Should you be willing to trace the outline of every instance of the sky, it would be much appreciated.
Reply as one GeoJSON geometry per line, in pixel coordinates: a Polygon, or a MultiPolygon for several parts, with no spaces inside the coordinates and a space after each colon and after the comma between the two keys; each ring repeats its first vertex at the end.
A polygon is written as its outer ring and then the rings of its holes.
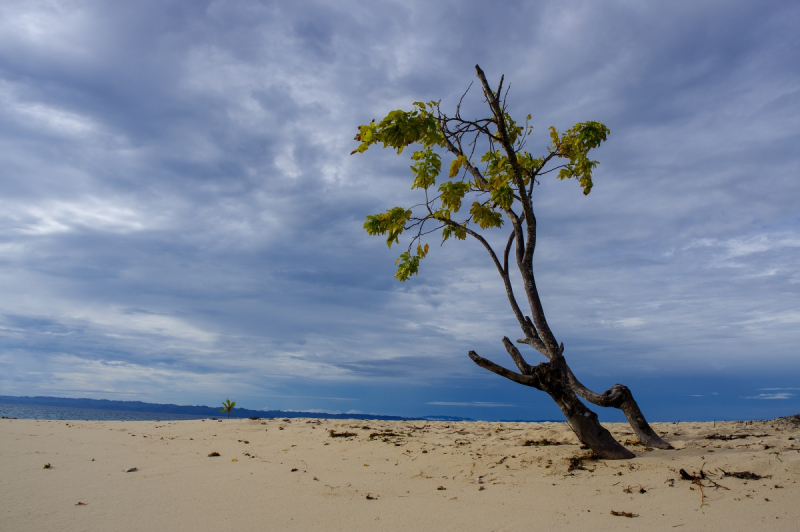
{"type": "MultiPolygon", "coordinates": [[[[42,395],[214,405],[229,397],[245,408],[527,420],[564,419],[548,395],[480,369],[466,356],[469,350],[511,367],[500,339],[521,336],[499,276],[477,241],[432,243],[419,275],[402,284],[393,278],[398,249],[363,231],[364,216],[421,200],[410,187],[409,158],[378,148],[351,157],[358,126],[419,101],[439,100],[448,113],[474,80],[478,63],[494,85],[504,74],[512,116],[533,115],[529,148],[536,156],[547,149],[547,129],[595,119],[610,127],[609,140],[592,154],[600,162],[588,197],[575,182],[544,178],[533,194],[539,230],[534,270],[548,320],[578,378],[598,392],[619,382],[630,387],[647,417],[655,421],[771,418],[800,412],[800,81],[800,4],[794,1],[635,1],[381,2],[155,1],[121,2],[11,0],[0,3],[0,395],[42,395]]],[[[477,118],[489,114],[474,84],[463,107],[477,118]]],[[[623,419],[617,411],[593,407],[604,421],[623,419]]],[[[544,359],[531,349],[522,352],[533,365],[544,359]]],[[[489,235],[493,242],[505,239],[504,228],[489,235]]]]}

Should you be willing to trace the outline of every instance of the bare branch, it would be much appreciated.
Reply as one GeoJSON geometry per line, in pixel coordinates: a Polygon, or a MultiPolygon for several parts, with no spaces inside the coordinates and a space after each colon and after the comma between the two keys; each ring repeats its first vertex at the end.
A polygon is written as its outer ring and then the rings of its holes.
{"type": "MultiPolygon", "coordinates": [[[[474,168],[469,160],[467,159],[466,169],[470,172],[478,183],[485,187],[488,187],[488,184],[483,176],[478,169],[474,168]]],[[[464,154],[459,148],[456,148],[448,138],[445,138],[447,150],[457,156],[464,154]]]]}
{"type": "Polygon", "coordinates": [[[464,224],[460,224],[448,219],[438,219],[441,223],[461,229],[479,241],[487,250],[503,280],[509,303],[523,331],[527,335],[532,336],[537,334],[535,329],[529,331],[530,325],[530,320],[526,321],[524,316],[515,298],[511,282],[510,277],[503,268],[490,244],[478,233],[468,227],[464,224]]]}
{"type": "Polygon", "coordinates": [[[516,231],[512,230],[507,243],[504,253],[503,269],[508,276],[509,270],[508,259],[511,247],[513,243],[514,239],[516,235],[516,231]]]}
{"type": "Polygon", "coordinates": [[[484,246],[489,253],[496,267],[502,276],[506,277],[502,267],[492,247],[482,236],[465,225],[463,225],[448,219],[441,219],[440,217],[439,221],[447,225],[461,229],[475,238],[484,246]]]}
{"type": "Polygon", "coordinates": [[[506,349],[523,375],[531,375],[532,371],[532,367],[525,361],[520,352],[511,342],[507,337],[503,337],[503,343],[506,349]]]}
{"type": "Polygon", "coordinates": [[[470,351],[469,356],[477,365],[515,382],[538,389],[542,389],[538,378],[532,375],[522,375],[509,370],[490,361],[480,356],[474,351],[470,351]]]}
{"type": "Polygon", "coordinates": [[[504,75],[501,75],[501,76],[498,88],[496,92],[495,91],[495,95],[499,96],[502,90],[502,87],[504,79],[504,75]]]}
{"type": "Polygon", "coordinates": [[[567,167],[569,165],[565,164],[564,165],[560,165],[543,172],[537,172],[537,176],[545,175],[558,169],[567,167]]]}
{"type": "Polygon", "coordinates": [[[525,344],[529,345],[538,351],[547,358],[549,359],[550,355],[548,350],[544,343],[538,338],[525,338],[523,339],[517,339],[516,342],[521,344],[525,344]]]}
{"type": "Polygon", "coordinates": [[[529,220],[534,220],[532,206],[527,195],[522,175],[522,170],[516,157],[516,153],[510,141],[505,122],[504,110],[501,107],[496,97],[490,88],[486,79],[485,75],[478,65],[476,65],[476,72],[484,88],[484,92],[495,117],[495,125],[498,129],[499,139],[506,153],[513,170],[513,176],[522,197],[521,202],[524,210],[529,220]]]}
{"type": "MultiPolygon", "coordinates": [[[[471,82],[468,87],[462,95],[456,108],[456,117],[460,118],[460,109],[464,98],[467,94],[472,86],[473,82],[471,82]]],[[[438,107],[437,105],[437,109],[438,111],[438,107]]]]}

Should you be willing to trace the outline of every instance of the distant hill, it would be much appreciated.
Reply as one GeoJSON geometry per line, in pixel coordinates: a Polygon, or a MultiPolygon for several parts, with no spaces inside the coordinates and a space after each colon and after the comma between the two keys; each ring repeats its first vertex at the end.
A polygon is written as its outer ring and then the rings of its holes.
{"type": "MultiPolygon", "coordinates": [[[[89,409],[188,415],[225,418],[227,414],[220,412],[220,408],[198,405],[191,406],[183,405],[149,403],[138,401],[118,401],[101,399],[77,398],[66,398],[42,396],[29,397],[5,396],[0,396],[0,404],[6,404],[61,407],[89,409]]],[[[270,418],[274,417],[299,418],[342,419],[405,420],[422,420],[471,421],[471,419],[445,416],[419,417],[410,418],[395,416],[360,414],[338,414],[315,412],[269,410],[254,410],[236,407],[231,413],[231,418],[246,418],[255,417],[270,418]]]]}

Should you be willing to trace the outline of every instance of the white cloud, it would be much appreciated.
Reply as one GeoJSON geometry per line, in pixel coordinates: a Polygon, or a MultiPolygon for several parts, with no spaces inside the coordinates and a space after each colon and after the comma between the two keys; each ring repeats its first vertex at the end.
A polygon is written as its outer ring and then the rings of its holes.
{"type": "Polygon", "coordinates": [[[638,317],[632,318],[627,318],[616,320],[614,323],[622,327],[639,327],[645,324],[646,320],[642,318],[638,317]]]}
{"type": "Polygon", "coordinates": [[[477,407],[485,407],[489,408],[502,407],[512,407],[517,406],[513,404],[494,402],[481,402],[477,401],[473,402],[450,402],[438,401],[436,402],[428,402],[424,404],[439,406],[454,406],[477,407]]]}
{"type": "Polygon", "coordinates": [[[123,234],[156,228],[161,216],[135,210],[129,201],[117,198],[86,197],[75,201],[47,200],[33,205],[13,205],[8,202],[2,202],[8,205],[4,216],[11,218],[13,227],[21,233],[29,235],[45,235],[70,232],[79,229],[123,234]]]}
{"type": "Polygon", "coordinates": [[[800,247],[800,236],[793,233],[767,233],[744,237],[726,239],[702,238],[694,240],[682,248],[686,250],[697,248],[720,248],[723,252],[719,255],[719,259],[729,259],[745,257],[755,254],[777,251],[786,248],[800,247]]]}
{"type": "Polygon", "coordinates": [[[790,399],[795,396],[795,394],[789,393],[775,393],[773,394],[759,394],[755,396],[744,397],[747,399],[770,400],[783,400],[790,399]]]}

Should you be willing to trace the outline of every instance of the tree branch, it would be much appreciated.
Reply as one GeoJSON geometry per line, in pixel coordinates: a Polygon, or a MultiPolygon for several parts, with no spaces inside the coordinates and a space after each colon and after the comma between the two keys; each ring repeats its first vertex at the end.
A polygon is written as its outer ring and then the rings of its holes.
{"type": "Polygon", "coordinates": [[[515,382],[541,390],[542,388],[537,377],[530,375],[522,375],[509,370],[490,361],[480,356],[474,351],[469,351],[469,356],[477,365],[515,382]]]}
{"type": "Polygon", "coordinates": [[[555,352],[558,345],[546,321],[533,274],[532,260],[536,242],[536,222],[531,201],[524,184],[522,176],[522,170],[516,157],[516,153],[510,141],[506,127],[504,113],[498,102],[497,98],[489,86],[483,71],[476,65],[476,72],[483,86],[485,95],[495,117],[495,123],[501,138],[501,142],[512,167],[514,179],[517,186],[526,220],[527,234],[527,241],[524,241],[521,234],[521,224],[515,226],[520,232],[517,236],[517,259],[536,328],[544,344],[550,351],[555,352]],[[524,243],[524,247],[519,244],[524,243]]]}
{"type": "Polygon", "coordinates": [[[512,230],[507,243],[504,253],[504,261],[503,263],[505,272],[508,276],[509,272],[508,263],[508,259],[511,247],[514,241],[516,235],[516,231],[512,230]]]}
{"type": "MultiPolygon", "coordinates": [[[[484,187],[488,188],[488,184],[483,176],[478,169],[474,168],[468,158],[465,166],[468,171],[472,174],[476,181],[484,187]]],[[[458,157],[460,155],[464,155],[461,149],[455,147],[451,141],[446,136],[445,138],[446,146],[449,151],[458,157]]]]}
{"type": "MultiPolygon", "coordinates": [[[[525,339],[517,339],[517,343],[526,344],[534,348],[548,358],[551,358],[551,355],[539,336],[534,325],[529,316],[525,316],[526,321],[532,334],[527,334],[525,339]]],[[[563,342],[561,351],[563,352],[563,342]]]]}
{"type": "MultiPolygon", "coordinates": [[[[504,113],[499,103],[495,94],[490,87],[484,73],[480,67],[475,65],[477,75],[481,82],[488,102],[495,116],[495,124],[498,130],[500,137],[500,141],[507,155],[509,162],[512,167],[514,179],[521,195],[523,208],[529,220],[533,218],[532,207],[529,200],[522,176],[522,170],[516,157],[516,153],[511,143],[506,126],[504,113]]],[[[502,88],[502,79],[501,84],[499,88],[502,88]]]]}
{"type": "Polygon", "coordinates": [[[503,337],[502,341],[506,349],[523,375],[531,375],[533,368],[525,361],[520,352],[511,342],[507,337],[503,337]]]}
{"type": "Polygon", "coordinates": [[[478,233],[466,226],[448,219],[436,218],[441,222],[449,226],[460,228],[480,242],[487,250],[503,280],[509,302],[513,312],[517,318],[523,331],[527,335],[536,335],[536,330],[529,331],[529,319],[527,323],[525,318],[515,298],[511,282],[510,277],[499,261],[491,245],[478,233]]]}
{"type": "Polygon", "coordinates": [[[546,357],[550,359],[550,354],[547,349],[547,348],[541,340],[537,338],[525,338],[523,339],[518,339],[517,343],[525,344],[529,345],[534,348],[546,357]]]}

